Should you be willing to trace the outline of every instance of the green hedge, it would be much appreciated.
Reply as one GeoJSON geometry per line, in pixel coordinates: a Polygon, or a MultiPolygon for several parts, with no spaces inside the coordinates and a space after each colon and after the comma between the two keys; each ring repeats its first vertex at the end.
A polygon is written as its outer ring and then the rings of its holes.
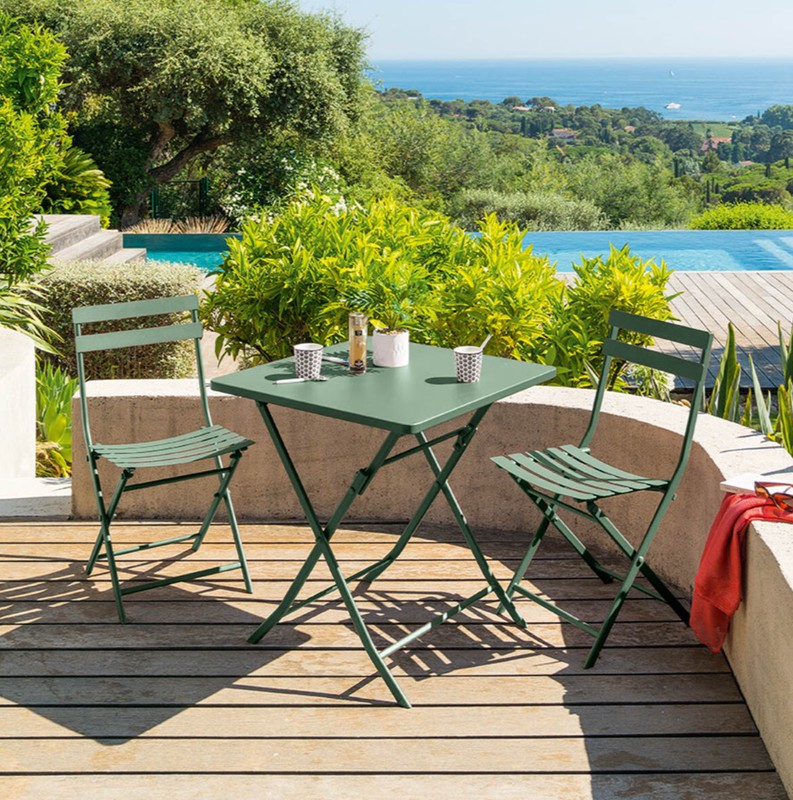
{"type": "Polygon", "coordinates": [[[521,192],[501,192],[490,189],[471,189],[461,192],[452,203],[451,215],[457,224],[469,230],[475,230],[479,221],[489,214],[495,213],[500,221],[516,222],[521,228],[532,231],[601,230],[609,227],[608,218],[594,203],[588,200],[566,198],[559,194],[541,191],[521,192]]]}
{"type": "MultiPolygon", "coordinates": [[[[152,261],[114,265],[93,261],[84,261],[55,265],[39,277],[37,284],[44,294],[43,304],[49,311],[45,321],[64,339],[58,345],[61,355],[57,357],[45,356],[55,365],[61,366],[70,375],[76,375],[76,369],[71,314],[73,307],[148,299],[197,293],[205,274],[195,266],[152,261]]],[[[195,373],[192,342],[176,342],[87,354],[85,360],[88,379],[181,378],[195,373]]],[[[84,326],[85,333],[134,328],[144,324],[140,319],[109,324],[84,326]]],[[[163,317],[157,317],[152,324],[162,324],[163,317]]]]}
{"type": "Polygon", "coordinates": [[[757,202],[748,202],[744,203],[726,204],[717,206],[702,213],[692,219],[690,225],[692,229],[712,230],[721,229],[725,230],[740,229],[793,229],[793,211],[778,205],[773,205],[757,202]]]}

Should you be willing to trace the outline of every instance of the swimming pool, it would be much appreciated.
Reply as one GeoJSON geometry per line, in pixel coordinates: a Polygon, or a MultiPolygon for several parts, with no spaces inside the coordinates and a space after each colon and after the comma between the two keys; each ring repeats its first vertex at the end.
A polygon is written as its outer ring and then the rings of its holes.
{"type": "MultiPolygon", "coordinates": [[[[632,252],[646,259],[664,260],[670,268],[679,271],[744,271],[793,270],[793,231],[710,231],[664,230],[660,231],[594,231],[529,233],[524,240],[524,246],[531,245],[536,254],[547,254],[560,272],[571,272],[573,263],[579,262],[582,255],[589,258],[608,253],[610,243],[619,248],[627,243],[632,252]]],[[[209,272],[221,264],[227,250],[226,239],[241,237],[237,234],[124,234],[124,247],[146,247],[149,259],[182,263],[193,263],[209,272]]]]}
{"type": "Polygon", "coordinates": [[[227,238],[242,238],[240,233],[209,234],[125,234],[123,237],[124,247],[133,248],[146,248],[148,260],[194,264],[207,271],[211,271],[221,264],[227,252],[227,238]]]}
{"type": "Polygon", "coordinates": [[[532,245],[535,254],[548,254],[551,261],[557,262],[557,271],[572,272],[572,263],[580,261],[582,254],[589,258],[608,253],[610,243],[617,247],[627,244],[632,252],[646,259],[664,260],[670,268],[679,271],[742,271],[793,270],[793,230],[757,231],[737,230],[719,231],[665,230],[661,231],[616,231],[548,232],[529,233],[524,240],[524,246],[532,245]]]}

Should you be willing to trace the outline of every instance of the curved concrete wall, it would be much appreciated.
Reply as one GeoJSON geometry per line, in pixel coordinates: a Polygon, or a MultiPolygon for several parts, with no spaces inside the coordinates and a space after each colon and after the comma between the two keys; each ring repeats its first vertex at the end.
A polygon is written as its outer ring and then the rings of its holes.
{"type": "Polygon", "coordinates": [[[35,477],[36,407],[35,352],[32,340],[18,332],[0,328],[0,417],[3,421],[3,441],[0,450],[0,478],[4,481],[35,477]]]}
{"type": "MultiPolygon", "coordinates": [[[[788,791],[793,792],[793,621],[793,527],[781,524],[755,525],[747,549],[745,601],[735,620],[725,651],[788,791]]],[[[515,534],[533,530],[538,520],[526,499],[509,478],[489,461],[490,456],[580,440],[587,423],[593,392],[538,386],[494,405],[453,476],[453,486],[474,529],[488,528],[515,534]]],[[[702,414],[687,472],[651,550],[651,564],[661,575],[690,595],[702,548],[721,499],[719,482],[742,472],[777,473],[793,480],[793,460],[783,449],[746,428],[702,414]]],[[[382,432],[284,409],[272,411],[320,517],[332,513],[356,469],[366,465],[383,438],[382,432]]],[[[171,436],[201,424],[194,381],[100,381],[88,385],[95,441],[130,441],[171,436]]],[[[670,474],[675,464],[688,409],[643,398],[615,394],[607,397],[592,452],[616,465],[644,474],[670,474]]],[[[284,520],[303,516],[252,401],[212,394],[210,402],[214,420],[258,442],[242,459],[233,488],[235,507],[240,517],[284,520]]],[[[408,517],[431,482],[430,468],[419,455],[386,468],[352,507],[350,518],[394,522],[408,517]]],[[[208,478],[205,485],[173,486],[127,495],[121,513],[130,518],[201,517],[216,483],[208,478]]],[[[78,405],[75,400],[73,510],[76,517],[94,517],[96,512],[82,444],[78,405]]],[[[656,502],[649,495],[612,499],[606,509],[623,532],[643,532],[656,502]]],[[[428,512],[429,522],[452,523],[447,504],[440,498],[428,512]]],[[[596,549],[604,538],[586,530],[582,537],[596,549]]],[[[449,452],[447,442],[438,448],[439,454],[449,452]]]]}

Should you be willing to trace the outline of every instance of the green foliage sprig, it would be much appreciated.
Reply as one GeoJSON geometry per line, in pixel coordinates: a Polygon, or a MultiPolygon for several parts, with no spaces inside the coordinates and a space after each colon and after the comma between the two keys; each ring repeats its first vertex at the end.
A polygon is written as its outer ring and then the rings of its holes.
{"type": "Polygon", "coordinates": [[[37,293],[26,290],[27,282],[45,267],[49,249],[44,240],[46,226],[42,221],[34,222],[33,215],[40,208],[46,185],[61,164],[61,148],[67,144],[65,120],[56,109],[61,84],[58,77],[67,52],[53,35],[37,26],[25,26],[0,11],[0,326],[24,333],[41,349],[51,349],[52,334],[41,321],[42,308],[37,293]]]}
{"type": "Polygon", "coordinates": [[[774,418],[771,391],[764,395],[751,355],[748,360],[752,379],[753,391],[749,391],[745,399],[741,399],[740,388],[742,369],[738,360],[734,329],[731,322],[728,326],[726,346],[720,361],[718,373],[710,397],[703,402],[703,409],[710,414],[757,429],[770,439],[777,442],[793,455],[793,328],[787,340],[783,334],[781,324],[778,322],[778,330],[782,375],[782,382],[778,389],[776,401],[777,411],[774,418]]]}

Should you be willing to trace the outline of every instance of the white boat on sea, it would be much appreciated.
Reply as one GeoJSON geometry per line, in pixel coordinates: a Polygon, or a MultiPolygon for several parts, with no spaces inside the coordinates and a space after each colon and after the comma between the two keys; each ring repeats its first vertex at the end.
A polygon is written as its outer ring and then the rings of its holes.
{"type": "Polygon", "coordinates": [[[680,103],[671,102],[667,104],[666,104],[665,108],[670,110],[674,110],[682,108],[681,107],[680,103]]]}

